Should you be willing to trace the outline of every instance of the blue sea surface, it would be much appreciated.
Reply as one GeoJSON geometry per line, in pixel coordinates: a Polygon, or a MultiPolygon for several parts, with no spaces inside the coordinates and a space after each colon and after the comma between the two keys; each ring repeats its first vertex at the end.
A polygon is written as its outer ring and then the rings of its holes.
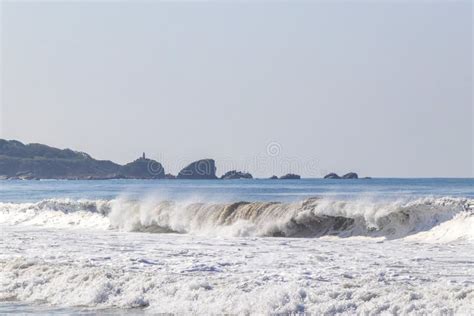
{"type": "Polygon", "coordinates": [[[257,179],[245,180],[76,180],[42,180],[38,181],[16,180],[8,180],[0,181],[0,202],[34,202],[46,199],[57,198],[86,199],[112,199],[122,196],[139,199],[145,197],[154,197],[172,200],[199,198],[204,200],[228,202],[237,201],[291,201],[300,200],[311,197],[328,197],[340,199],[369,198],[390,200],[431,196],[438,197],[445,196],[474,198],[474,178],[454,179],[440,178],[426,179],[375,178],[371,179],[342,180],[324,179],[278,180],[257,179]]]}

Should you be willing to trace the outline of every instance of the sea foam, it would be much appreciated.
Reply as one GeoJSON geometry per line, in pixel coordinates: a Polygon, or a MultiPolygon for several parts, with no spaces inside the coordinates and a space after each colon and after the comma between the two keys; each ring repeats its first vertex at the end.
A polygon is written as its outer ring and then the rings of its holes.
{"type": "Polygon", "coordinates": [[[335,200],[325,198],[314,198],[292,203],[262,202],[248,202],[222,203],[179,201],[159,201],[152,199],[135,200],[123,198],[111,200],[83,200],[55,199],[45,200],[35,203],[0,203],[0,223],[11,225],[28,225],[64,228],[89,228],[156,233],[175,233],[208,236],[275,237],[318,237],[327,236],[350,237],[354,236],[383,237],[387,239],[403,238],[421,233],[428,240],[448,241],[460,239],[474,240],[474,233],[470,228],[474,220],[474,203],[472,199],[443,197],[445,198],[423,198],[401,201],[335,200]]]}

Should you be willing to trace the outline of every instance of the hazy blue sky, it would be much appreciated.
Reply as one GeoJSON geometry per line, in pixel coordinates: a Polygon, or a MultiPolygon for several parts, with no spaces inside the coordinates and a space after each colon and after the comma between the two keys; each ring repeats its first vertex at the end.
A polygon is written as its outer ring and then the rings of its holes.
{"type": "Polygon", "coordinates": [[[142,151],[163,162],[167,171],[176,172],[183,164],[199,158],[212,157],[218,161],[218,174],[232,167],[246,169],[260,177],[292,171],[308,176],[319,176],[328,171],[344,172],[353,171],[372,176],[474,176],[472,77],[472,5],[470,1],[431,2],[427,1],[374,2],[216,2],[125,2],[50,3],[2,2],[1,22],[1,100],[0,137],[86,151],[97,158],[125,162],[135,159],[142,151]]]}

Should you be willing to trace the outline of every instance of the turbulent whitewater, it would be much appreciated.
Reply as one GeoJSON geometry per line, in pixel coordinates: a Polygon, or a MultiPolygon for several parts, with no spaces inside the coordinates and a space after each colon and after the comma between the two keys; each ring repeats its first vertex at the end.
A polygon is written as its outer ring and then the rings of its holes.
{"type": "Polygon", "coordinates": [[[49,199],[34,203],[0,203],[0,223],[12,225],[30,225],[52,227],[79,227],[155,233],[175,233],[213,236],[270,237],[310,237],[333,236],[345,237],[358,236],[384,237],[389,239],[406,237],[417,233],[438,230],[436,237],[450,240],[461,239],[474,240],[474,200],[458,198],[420,198],[415,200],[382,202],[359,200],[337,200],[318,198],[312,198],[292,203],[268,202],[250,202],[216,203],[163,201],[151,199],[139,201],[123,199],[107,200],[91,200],[49,199]]]}
{"type": "Polygon", "coordinates": [[[373,179],[369,181],[331,181],[314,179],[294,181],[169,181],[0,181],[0,314],[10,313],[77,314],[100,311],[133,313],[216,314],[322,314],[326,315],[381,314],[474,314],[474,181],[470,179],[373,179]]]}

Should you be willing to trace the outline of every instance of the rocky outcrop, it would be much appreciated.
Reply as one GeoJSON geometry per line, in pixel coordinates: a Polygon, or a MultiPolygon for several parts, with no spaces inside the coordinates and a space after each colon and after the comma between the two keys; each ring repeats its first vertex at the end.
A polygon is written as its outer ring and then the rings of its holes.
{"type": "Polygon", "coordinates": [[[132,162],[120,167],[117,176],[121,178],[136,179],[161,179],[165,178],[165,174],[163,166],[157,161],[142,157],[132,162]]]}
{"type": "Polygon", "coordinates": [[[176,176],[172,174],[169,173],[165,175],[165,179],[176,179],[176,176]]]}
{"type": "Polygon", "coordinates": [[[59,159],[92,159],[88,154],[81,152],[68,149],[60,149],[41,144],[36,143],[28,144],[24,144],[18,141],[14,140],[8,141],[0,138],[0,156],[29,159],[40,158],[46,159],[50,158],[59,159]]]}
{"type": "Polygon", "coordinates": [[[324,175],[324,179],[341,179],[341,177],[335,173],[330,173],[325,176],[324,175]]]}
{"type": "Polygon", "coordinates": [[[88,158],[71,159],[57,158],[47,158],[39,157],[29,158],[7,157],[0,155],[0,174],[9,178],[28,179],[28,178],[49,179],[86,179],[91,177],[102,178],[114,178],[121,166],[109,161],[100,161],[88,158]]]}
{"type": "Polygon", "coordinates": [[[223,176],[222,174],[221,179],[252,179],[253,177],[250,173],[242,172],[234,170],[226,172],[223,176]]]}
{"type": "Polygon", "coordinates": [[[130,178],[149,179],[160,178],[164,176],[164,171],[162,166],[157,162],[149,159],[141,158],[133,162],[123,166],[107,160],[96,160],[86,153],[75,151],[68,149],[60,149],[40,144],[24,144],[18,141],[13,140],[9,141],[0,139],[0,178],[5,179],[110,179],[130,178]]]}
{"type": "Polygon", "coordinates": [[[358,177],[357,173],[351,172],[349,173],[348,173],[342,176],[343,179],[358,179],[358,177]]]}
{"type": "Polygon", "coordinates": [[[216,175],[216,171],[215,162],[213,159],[204,159],[193,162],[181,170],[177,176],[178,179],[217,179],[216,175]]]}
{"type": "Polygon", "coordinates": [[[279,178],[275,175],[272,176],[268,179],[275,180],[279,178]]]}
{"type": "Polygon", "coordinates": [[[300,175],[290,173],[285,175],[284,175],[279,178],[280,179],[284,180],[287,179],[301,179],[300,175]]]}
{"type": "Polygon", "coordinates": [[[330,173],[325,176],[324,175],[324,179],[358,179],[358,177],[357,173],[351,172],[346,174],[341,177],[335,173],[330,173]]]}

